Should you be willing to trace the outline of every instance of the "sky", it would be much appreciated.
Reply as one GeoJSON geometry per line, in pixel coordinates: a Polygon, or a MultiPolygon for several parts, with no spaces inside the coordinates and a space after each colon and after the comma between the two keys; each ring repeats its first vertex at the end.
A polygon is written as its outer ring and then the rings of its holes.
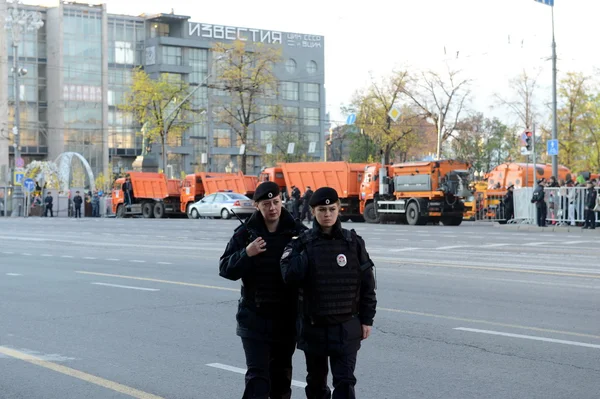
{"type": "MultiPolygon", "coordinates": [[[[325,79],[327,109],[333,121],[344,122],[347,116],[340,111],[341,105],[348,104],[355,91],[368,85],[372,76],[378,77],[389,75],[394,69],[409,68],[415,71],[431,69],[440,70],[447,62],[453,69],[460,69],[463,76],[473,79],[471,109],[512,121],[513,116],[499,105],[497,97],[510,98],[509,80],[525,70],[531,73],[541,70],[538,80],[540,110],[550,116],[548,105],[551,100],[551,7],[532,0],[393,0],[344,0],[300,0],[292,1],[270,0],[227,0],[221,1],[199,0],[105,0],[109,13],[136,15],[174,12],[180,15],[188,15],[196,22],[323,35],[325,39],[325,79]]],[[[596,0],[556,0],[554,8],[559,77],[566,72],[577,71],[592,74],[600,65],[600,54],[595,43],[595,27],[600,10],[600,3],[596,0]]],[[[28,4],[56,3],[57,0],[24,0],[28,4]]]]}

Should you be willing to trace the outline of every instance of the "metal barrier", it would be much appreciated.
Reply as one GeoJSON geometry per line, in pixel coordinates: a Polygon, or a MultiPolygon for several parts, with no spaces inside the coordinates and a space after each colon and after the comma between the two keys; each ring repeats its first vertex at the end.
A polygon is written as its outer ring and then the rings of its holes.
{"type": "Polygon", "coordinates": [[[531,199],[533,195],[533,188],[525,188],[515,189],[513,193],[514,213],[514,217],[511,223],[526,224],[535,224],[536,216],[536,205],[531,203],[531,199]]]}
{"type": "Polygon", "coordinates": [[[484,194],[476,197],[477,210],[476,211],[476,220],[485,221],[496,221],[503,222],[508,221],[508,214],[509,210],[504,202],[504,195],[492,195],[484,194]]]}

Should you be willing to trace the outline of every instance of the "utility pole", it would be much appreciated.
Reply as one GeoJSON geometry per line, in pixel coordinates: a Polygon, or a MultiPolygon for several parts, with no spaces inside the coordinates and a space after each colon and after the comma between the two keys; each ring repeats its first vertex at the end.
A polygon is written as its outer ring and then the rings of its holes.
{"type": "MultiPolygon", "coordinates": [[[[20,168],[17,164],[21,158],[20,105],[20,91],[19,78],[26,75],[27,70],[18,66],[18,50],[19,44],[25,31],[36,31],[43,26],[42,16],[40,12],[27,11],[18,9],[19,0],[13,0],[13,6],[8,13],[6,20],[6,29],[10,29],[12,34],[13,62],[12,72],[13,74],[14,91],[13,95],[15,108],[13,133],[14,141],[14,155],[16,170],[20,168]]],[[[27,212],[23,206],[23,201],[24,197],[21,185],[15,185],[13,193],[12,211],[11,216],[14,217],[21,216],[21,211],[27,212]]]]}
{"type": "Polygon", "coordinates": [[[536,128],[535,123],[533,123],[532,136],[532,146],[533,166],[533,187],[536,187],[537,181],[537,173],[536,162],[537,164],[536,155],[536,128]]]}
{"type": "MultiPolygon", "coordinates": [[[[553,141],[558,139],[557,110],[557,63],[556,44],[554,30],[554,6],[551,7],[552,13],[552,109],[553,113],[552,136],[553,141]]],[[[552,155],[552,175],[558,178],[558,155],[552,155]]]]}

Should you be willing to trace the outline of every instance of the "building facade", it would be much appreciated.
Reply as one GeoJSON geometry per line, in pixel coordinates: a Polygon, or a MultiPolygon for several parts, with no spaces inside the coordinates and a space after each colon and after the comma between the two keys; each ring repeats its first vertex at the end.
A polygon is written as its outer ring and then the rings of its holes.
{"type": "MultiPolygon", "coordinates": [[[[280,87],[264,107],[278,105],[289,117],[284,127],[278,120],[267,118],[252,126],[247,145],[247,174],[257,174],[264,165],[264,155],[275,151],[272,144],[282,132],[296,143],[294,151],[305,151],[309,158],[322,159],[324,146],[323,133],[326,129],[324,73],[324,38],[320,36],[192,22],[188,16],[168,14],[134,16],[109,14],[105,5],[79,4],[60,0],[55,7],[19,6],[24,9],[42,12],[44,25],[40,30],[27,32],[18,46],[18,65],[27,68],[28,74],[21,79],[19,96],[21,113],[21,152],[26,164],[33,160],[53,160],[64,151],[78,152],[87,159],[95,173],[131,169],[143,152],[142,129],[130,114],[118,108],[132,82],[134,68],[141,67],[154,79],[166,72],[171,80],[187,82],[192,90],[199,86],[191,99],[195,109],[203,111],[194,115],[190,128],[179,138],[168,141],[168,171],[178,176],[181,172],[190,173],[196,170],[219,171],[235,171],[239,169],[240,141],[235,132],[219,122],[214,109],[228,99],[226,93],[206,88],[215,75],[213,49],[216,43],[231,43],[237,40],[269,44],[280,48],[283,62],[273,68],[280,87]]],[[[8,108],[8,120],[0,126],[0,146],[8,147],[10,169],[14,166],[14,141],[10,130],[13,125],[15,95],[10,68],[4,67],[0,81],[0,108],[4,97],[8,108]],[[2,133],[9,139],[2,142],[2,133]]],[[[0,33],[0,48],[12,48],[11,31],[0,33]]],[[[160,160],[160,145],[155,143],[150,151],[160,160]]],[[[13,64],[12,54],[8,51],[7,64],[13,64]]],[[[0,147],[0,164],[3,151],[0,147]]]]}

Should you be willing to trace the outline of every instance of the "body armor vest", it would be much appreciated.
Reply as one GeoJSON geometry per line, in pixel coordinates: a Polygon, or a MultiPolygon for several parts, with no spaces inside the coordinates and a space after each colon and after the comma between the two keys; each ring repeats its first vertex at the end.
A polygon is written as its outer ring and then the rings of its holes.
{"type": "Polygon", "coordinates": [[[350,231],[344,230],[344,237],[332,240],[322,239],[313,239],[306,245],[309,261],[309,280],[307,286],[300,290],[300,299],[303,303],[304,312],[311,316],[321,317],[326,316],[354,314],[358,312],[358,302],[361,279],[357,246],[357,242],[350,231]]]}

